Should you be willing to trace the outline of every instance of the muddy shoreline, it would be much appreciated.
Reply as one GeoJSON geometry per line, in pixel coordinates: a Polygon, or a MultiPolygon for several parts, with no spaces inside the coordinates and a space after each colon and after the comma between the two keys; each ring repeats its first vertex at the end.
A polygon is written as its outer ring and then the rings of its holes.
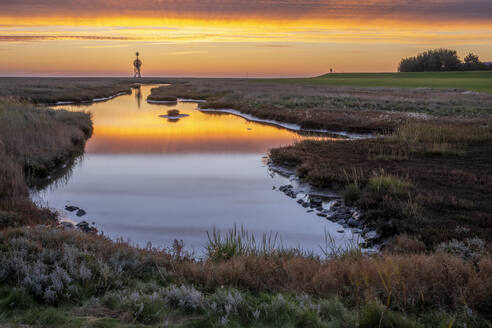
{"type": "Polygon", "coordinates": [[[382,239],[381,235],[374,229],[360,220],[362,214],[360,209],[356,207],[346,205],[341,194],[333,190],[316,188],[303,180],[298,176],[295,168],[285,166],[277,165],[270,161],[268,163],[268,169],[289,179],[290,184],[276,188],[279,192],[283,192],[286,196],[297,202],[301,206],[305,208],[307,212],[316,212],[316,215],[329,221],[339,224],[342,228],[336,232],[343,233],[348,229],[355,235],[361,237],[357,241],[358,245],[368,252],[376,252],[382,249],[388,241],[382,239]]]}

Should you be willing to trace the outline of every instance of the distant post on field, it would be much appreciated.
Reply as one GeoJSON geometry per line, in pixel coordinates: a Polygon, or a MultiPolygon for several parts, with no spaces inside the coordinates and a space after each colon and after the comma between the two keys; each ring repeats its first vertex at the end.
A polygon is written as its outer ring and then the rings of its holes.
{"type": "Polygon", "coordinates": [[[133,62],[134,70],[134,78],[141,78],[141,70],[142,62],[139,58],[139,52],[136,52],[136,58],[133,62]]]}

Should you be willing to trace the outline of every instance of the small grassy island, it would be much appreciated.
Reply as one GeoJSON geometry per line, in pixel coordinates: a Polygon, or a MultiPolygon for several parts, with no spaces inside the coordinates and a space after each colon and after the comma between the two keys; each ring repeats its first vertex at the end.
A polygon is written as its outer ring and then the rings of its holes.
{"type": "Polygon", "coordinates": [[[176,109],[171,109],[173,110],[168,110],[167,113],[168,116],[176,116],[180,115],[180,111],[176,109]]]}
{"type": "MultiPolygon", "coordinates": [[[[29,189],[52,180],[64,172],[83,151],[85,143],[92,133],[90,113],[56,110],[34,104],[64,101],[83,101],[129,91],[134,82],[126,79],[0,79],[0,326],[15,327],[354,327],[492,327],[492,198],[492,95],[489,82],[492,72],[453,72],[358,75],[333,74],[312,79],[256,80],[228,79],[141,79],[142,83],[171,83],[153,90],[149,100],[166,101],[179,98],[203,100],[201,108],[234,109],[260,118],[298,124],[302,127],[375,134],[371,139],[336,141],[306,141],[270,151],[270,160],[276,164],[295,168],[299,177],[317,187],[334,189],[344,196],[345,202],[362,210],[361,220],[377,232],[374,242],[384,246],[378,254],[364,254],[358,244],[340,252],[326,247],[326,258],[293,249],[277,249],[265,239],[257,245],[248,232],[233,228],[227,235],[211,232],[205,258],[199,261],[183,251],[183,243],[177,241],[168,249],[139,248],[98,235],[59,228],[55,212],[35,206],[29,196],[29,189]]],[[[168,116],[180,116],[179,110],[168,110],[168,116]]]]}

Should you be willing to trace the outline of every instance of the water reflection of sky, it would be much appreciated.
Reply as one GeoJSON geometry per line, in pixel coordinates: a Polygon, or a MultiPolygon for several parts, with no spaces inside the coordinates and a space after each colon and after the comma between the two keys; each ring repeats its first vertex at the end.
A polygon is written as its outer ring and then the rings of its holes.
{"type": "MultiPolygon", "coordinates": [[[[291,144],[299,139],[299,135],[294,132],[272,126],[257,124],[229,114],[207,113],[198,112],[196,103],[183,102],[173,105],[163,105],[149,104],[145,100],[150,91],[151,86],[142,86],[140,108],[137,103],[139,98],[134,95],[127,95],[118,97],[110,101],[98,103],[86,108],[93,114],[94,124],[94,136],[87,142],[86,152],[91,153],[195,153],[220,152],[263,153],[272,147],[291,144]],[[190,115],[175,122],[170,122],[166,119],[158,117],[173,108],[179,109],[181,113],[190,115]]],[[[81,109],[80,107],[66,106],[71,109],[81,109]]]]}
{"type": "MultiPolygon", "coordinates": [[[[257,235],[267,232],[278,232],[287,246],[297,246],[316,251],[323,242],[325,230],[342,242],[349,234],[342,235],[335,232],[341,227],[311,213],[272,187],[289,183],[288,179],[269,172],[262,158],[269,148],[290,144],[303,138],[294,132],[272,126],[250,122],[229,114],[212,114],[199,112],[195,103],[179,103],[173,106],[153,105],[146,103],[145,99],[150,91],[151,86],[142,86],[139,107],[137,94],[123,96],[87,107],[74,107],[92,111],[94,123],[94,136],[87,142],[85,158],[74,168],[68,183],[48,189],[40,194],[41,198],[52,207],[63,209],[65,204],[72,203],[85,209],[88,214],[83,219],[96,222],[96,226],[111,237],[123,237],[141,245],[149,241],[158,246],[170,245],[173,239],[182,239],[188,247],[200,253],[206,241],[206,232],[216,228],[226,230],[236,225],[243,226],[257,235]],[[188,116],[176,122],[170,122],[158,116],[175,107],[188,116]]],[[[79,220],[70,213],[63,213],[67,217],[79,220]]]]}

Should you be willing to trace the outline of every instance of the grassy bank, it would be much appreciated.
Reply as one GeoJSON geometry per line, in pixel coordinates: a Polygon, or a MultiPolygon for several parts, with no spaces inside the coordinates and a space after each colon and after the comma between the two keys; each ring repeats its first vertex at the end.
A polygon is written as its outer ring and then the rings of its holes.
{"type": "Polygon", "coordinates": [[[338,189],[345,197],[345,201],[361,208],[363,213],[362,221],[381,232],[383,238],[397,234],[406,233],[418,236],[430,249],[441,242],[456,239],[461,240],[477,236],[492,244],[492,200],[488,191],[492,189],[492,170],[490,150],[492,146],[492,129],[490,125],[469,125],[434,123],[407,123],[389,136],[366,140],[337,142],[321,141],[307,141],[288,147],[272,150],[270,157],[273,163],[297,167],[299,176],[317,186],[338,189]]]}
{"type": "Polygon", "coordinates": [[[457,89],[488,93],[492,93],[492,71],[478,71],[474,72],[429,72],[407,73],[360,73],[328,74],[312,78],[281,79],[269,80],[274,82],[336,86],[369,87],[388,87],[411,88],[457,89]]]}
{"type": "MultiPolygon", "coordinates": [[[[260,251],[242,246],[234,233],[215,240],[209,245],[221,254],[229,254],[226,258],[209,253],[210,257],[204,262],[194,261],[182,253],[182,245],[176,242],[174,248],[167,251],[134,248],[122,242],[116,243],[99,236],[44,228],[32,229],[7,229],[0,233],[0,322],[32,325],[78,327],[156,326],[189,327],[487,327],[491,325],[489,312],[492,286],[492,262],[487,254],[477,254],[473,261],[449,253],[444,249],[434,254],[425,254],[417,247],[405,248],[405,254],[387,253],[377,256],[366,256],[359,252],[338,253],[332,258],[324,259],[303,255],[293,250],[275,251],[260,251]]],[[[401,243],[411,244],[408,238],[401,243]]]]}
{"type": "Polygon", "coordinates": [[[0,217],[0,228],[8,226],[17,226],[29,223],[44,222],[53,216],[47,211],[37,209],[32,203],[29,196],[28,188],[41,180],[49,181],[48,176],[61,169],[64,164],[68,168],[75,157],[83,153],[85,142],[92,133],[92,125],[90,114],[47,109],[48,108],[38,108],[31,104],[10,98],[2,98],[0,102],[0,164],[0,217]]]}
{"type": "Polygon", "coordinates": [[[454,120],[483,120],[492,117],[492,95],[486,94],[474,95],[448,90],[409,89],[393,88],[360,88],[336,86],[308,85],[301,83],[272,82],[229,79],[190,79],[186,80],[176,80],[171,86],[152,89],[151,100],[175,100],[181,98],[207,100],[200,107],[217,109],[232,108],[262,118],[297,124],[304,128],[321,128],[338,131],[365,132],[377,131],[387,132],[406,122],[420,120],[433,121],[454,120]]]}
{"type": "MultiPolygon", "coordinates": [[[[127,94],[131,93],[131,89],[136,83],[136,79],[122,78],[20,78],[5,77],[0,79],[0,96],[5,96],[27,101],[34,103],[44,103],[53,104],[59,101],[80,103],[81,102],[89,102],[96,98],[107,98],[122,93],[127,94]]],[[[165,83],[166,79],[154,78],[145,78],[137,81],[140,83],[165,83]]]]}

